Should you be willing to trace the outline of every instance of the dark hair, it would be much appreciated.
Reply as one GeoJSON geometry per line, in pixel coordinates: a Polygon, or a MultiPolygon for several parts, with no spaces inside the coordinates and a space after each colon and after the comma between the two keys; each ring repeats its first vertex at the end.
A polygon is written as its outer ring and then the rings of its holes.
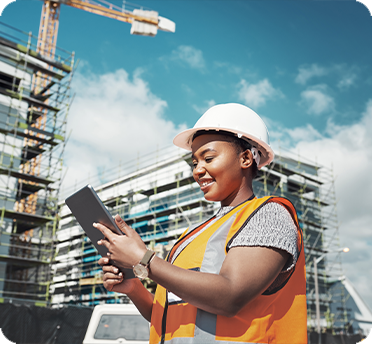
{"type": "MultiPolygon", "coordinates": [[[[192,140],[192,141],[197,137],[202,135],[215,134],[219,135],[226,136],[229,138],[229,142],[231,143],[235,146],[237,153],[238,154],[247,150],[251,150],[253,146],[247,139],[238,138],[234,133],[223,130],[199,130],[193,135],[192,140]]],[[[258,168],[255,160],[253,160],[252,165],[252,179],[253,179],[257,176],[258,172],[258,168]]],[[[259,150],[259,154],[261,155],[261,153],[259,150]]]]}

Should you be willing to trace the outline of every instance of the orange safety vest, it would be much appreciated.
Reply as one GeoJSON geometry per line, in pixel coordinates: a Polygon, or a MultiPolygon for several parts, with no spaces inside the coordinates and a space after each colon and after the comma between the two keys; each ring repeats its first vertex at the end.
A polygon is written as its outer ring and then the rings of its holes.
{"type": "Polygon", "coordinates": [[[218,274],[227,253],[228,244],[239,231],[244,227],[259,208],[270,202],[276,202],[284,206],[290,213],[298,229],[298,244],[299,256],[295,267],[285,283],[276,290],[265,292],[244,307],[233,318],[209,313],[179,299],[159,285],[156,290],[151,317],[150,344],[167,343],[185,344],[227,343],[261,343],[302,344],[307,343],[306,279],[304,250],[302,232],[299,226],[295,209],[291,202],[285,198],[269,196],[264,198],[249,200],[234,208],[228,213],[213,223],[183,248],[177,257],[173,256],[176,250],[185,240],[210,223],[214,217],[202,224],[188,230],[181,236],[168,255],[167,260],[173,260],[173,264],[182,268],[218,274]]]}

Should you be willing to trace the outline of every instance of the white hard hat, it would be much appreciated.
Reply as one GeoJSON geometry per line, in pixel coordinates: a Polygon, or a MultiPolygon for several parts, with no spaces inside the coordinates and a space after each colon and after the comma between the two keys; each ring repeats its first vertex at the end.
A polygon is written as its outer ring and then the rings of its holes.
{"type": "Polygon", "coordinates": [[[274,152],[270,146],[268,129],[259,115],[249,108],[243,105],[234,103],[216,105],[207,110],[199,119],[192,129],[188,129],[180,133],[174,138],[173,143],[179,147],[191,151],[191,146],[194,134],[200,130],[221,130],[233,133],[239,138],[245,139],[251,143],[253,147],[257,148],[261,155],[258,167],[259,168],[268,164],[274,159],[274,152]]]}

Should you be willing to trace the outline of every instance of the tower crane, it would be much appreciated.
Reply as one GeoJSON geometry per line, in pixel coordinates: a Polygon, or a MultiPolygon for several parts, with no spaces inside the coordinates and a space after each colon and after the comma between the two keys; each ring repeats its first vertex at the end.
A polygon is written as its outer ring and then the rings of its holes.
{"type": "Polygon", "coordinates": [[[45,0],[43,4],[38,39],[38,52],[47,57],[53,58],[54,56],[58,31],[60,7],[62,4],[107,17],[132,24],[131,30],[131,34],[151,36],[155,36],[158,29],[169,32],[175,32],[175,23],[169,19],[159,16],[156,11],[148,10],[144,10],[140,8],[134,8],[132,11],[124,8],[128,5],[132,7],[134,5],[124,2],[122,8],[112,4],[104,0],[52,0],[45,0]]]}
{"type": "MultiPolygon", "coordinates": [[[[145,10],[138,6],[127,2],[123,0],[123,6],[119,7],[104,0],[44,0],[42,10],[37,45],[37,53],[50,60],[54,60],[56,47],[59,24],[59,17],[61,4],[69,6],[110,18],[132,24],[130,33],[139,35],[150,36],[155,36],[158,30],[169,32],[175,32],[175,23],[169,19],[159,16],[157,11],[149,10],[145,10]]],[[[33,76],[32,87],[33,95],[37,97],[39,93],[47,94],[50,91],[47,86],[49,83],[50,76],[40,71],[33,76]]],[[[40,155],[30,159],[33,160],[20,165],[20,171],[26,173],[33,175],[38,175],[40,170],[40,163],[41,157],[40,155]]],[[[21,203],[16,202],[16,210],[35,213],[35,209],[37,200],[37,192],[29,196],[26,201],[22,199],[21,203]]],[[[47,115],[47,110],[42,107],[38,110],[42,115],[30,126],[43,130],[45,126],[47,115]]],[[[37,144],[37,140],[30,139],[25,138],[24,146],[30,146],[37,144]]],[[[35,133],[35,139],[43,134],[35,133]]],[[[45,97],[44,103],[48,104],[48,97],[45,97]]],[[[49,69],[54,67],[48,66],[49,69]]]]}

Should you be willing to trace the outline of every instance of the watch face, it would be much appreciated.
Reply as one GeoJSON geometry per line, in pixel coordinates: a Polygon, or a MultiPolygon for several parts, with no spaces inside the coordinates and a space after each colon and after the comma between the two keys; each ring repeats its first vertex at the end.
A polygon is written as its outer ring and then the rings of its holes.
{"type": "Polygon", "coordinates": [[[148,271],[147,267],[146,267],[141,264],[137,264],[133,267],[133,271],[135,275],[135,276],[141,279],[148,277],[148,271]]]}

